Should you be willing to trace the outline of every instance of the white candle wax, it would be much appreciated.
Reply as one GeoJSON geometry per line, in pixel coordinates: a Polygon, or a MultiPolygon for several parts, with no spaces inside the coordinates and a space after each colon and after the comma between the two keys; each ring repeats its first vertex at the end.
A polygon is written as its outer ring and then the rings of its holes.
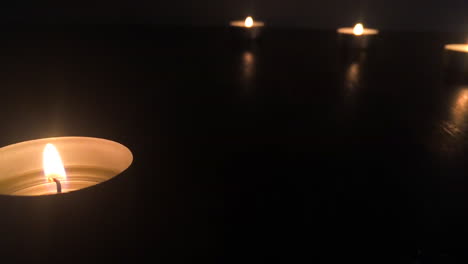
{"type": "Polygon", "coordinates": [[[40,195],[53,194],[57,193],[56,183],[50,182],[44,173],[43,168],[43,151],[45,146],[49,143],[53,144],[57,149],[61,157],[66,173],[66,178],[61,180],[62,192],[69,192],[92,186],[110,179],[121,173],[129,167],[132,162],[133,158],[132,154],[128,148],[116,142],[104,139],[85,137],[58,137],[33,140],[19,143],[0,148],[0,194],[9,195],[35,196],[40,195]]]}

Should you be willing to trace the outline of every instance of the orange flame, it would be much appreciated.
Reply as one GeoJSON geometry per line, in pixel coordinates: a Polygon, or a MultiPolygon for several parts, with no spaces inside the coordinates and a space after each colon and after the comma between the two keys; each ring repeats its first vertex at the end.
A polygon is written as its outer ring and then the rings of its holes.
{"type": "Polygon", "coordinates": [[[55,178],[59,180],[66,180],[67,176],[64,168],[62,160],[58,151],[53,144],[48,143],[45,147],[43,153],[43,170],[47,181],[51,181],[55,178]]]}

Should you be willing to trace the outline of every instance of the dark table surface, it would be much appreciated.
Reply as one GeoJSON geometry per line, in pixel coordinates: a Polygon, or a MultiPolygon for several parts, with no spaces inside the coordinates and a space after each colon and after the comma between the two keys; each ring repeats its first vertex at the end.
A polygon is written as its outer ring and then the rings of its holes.
{"type": "Polygon", "coordinates": [[[50,136],[94,136],[119,141],[133,150],[135,160],[131,168],[115,179],[88,189],[59,196],[29,198],[0,196],[0,252],[10,261],[63,262],[103,261],[126,262],[147,258],[160,263],[303,263],[374,262],[381,263],[465,263],[468,231],[468,85],[455,81],[443,66],[443,44],[464,41],[464,36],[455,34],[381,32],[367,52],[352,52],[341,47],[335,32],[306,30],[266,30],[259,41],[248,43],[234,38],[226,28],[164,28],[145,25],[79,25],[3,26],[0,54],[0,87],[2,100],[0,146],[50,136]]]}

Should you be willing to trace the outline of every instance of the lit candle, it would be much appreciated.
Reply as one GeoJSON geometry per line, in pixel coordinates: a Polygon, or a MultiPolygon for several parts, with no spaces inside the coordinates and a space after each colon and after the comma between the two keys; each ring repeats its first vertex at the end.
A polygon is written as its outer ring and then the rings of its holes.
{"type": "Polygon", "coordinates": [[[347,28],[340,28],[336,31],[341,34],[352,35],[359,37],[360,36],[376,35],[380,32],[377,29],[365,28],[362,23],[357,23],[354,27],[354,28],[349,27],[347,28]]]}
{"type": "Polygon", "coordinates": [[[444,49],[448,51],[452,51],[464,53],[468,53],[468,44],[449,44],[445,45],[444,49]]]}
{"type": "Polygon", "coordinates": [[[235,31],[240,33],[249,39],[255,39],[259,37],[261,32],[261,29],[265,26],[264,22],[259,21],[255,21],[251,16],[248,16],[245,20],[233,21],[230,22],[230,25],[231,29],[235,31]]]}
{"type": "Polygon", "coordinates": [[[445,80],[449,82],[460,83],[464,83],[468,82],[468,76],[465,75],[468,71],[468,44],[448,44],[444,46],[444,51],[443,64],[445,71],[445,80]]]}
{"type": "Polygon", "coordinates": [[[127,169],[131,165],[133,158],[131,151],[126,147],[116,142],[104,139],[85,137],[59,137],[34,140],[19,143],[0,148],[0,194],[7,195],[32,196],[62,193],[75,191],[92,186],[111,179],[127,169]]]}
{"type": "Polygon", "coordinates": [[[347,40],[352,43],[346,44],[350,47],[364,49],[368,47],[370,39],[374,36],[378,34],[379,32],[377,29],[367,28],[366,29],[362,23],[357,23],[352,29],[351,27],[345,28],[338,28],[337,32],[342,39],[347,39],[347,40]]]}

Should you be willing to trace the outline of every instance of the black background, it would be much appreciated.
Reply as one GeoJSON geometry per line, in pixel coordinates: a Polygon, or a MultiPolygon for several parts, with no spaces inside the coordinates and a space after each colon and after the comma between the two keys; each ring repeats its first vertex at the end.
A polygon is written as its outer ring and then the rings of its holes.
{"type": "MultiPolygon", "coordinates": [[[[407,16],[400,25],[386,12],[381,25],[398,25],[400,32],[384,30],[366,53],[352,54],[341,48],[333,27],[344,22],[354,23],[354,15],[343,19],[336,14],[329,19],[309,20],[304,7],[296,10],[292,3],[283,21],[290,21],[291,29],[283,28],[278,11],[288,9],[278,5],[264,14],[279,26],[268,28],[256,43],[247,43],[235,38],[224,25],[224,17],[207,17],[207,10],[228,10],[233,3],[218,3],[207,9],[185,11],[186,27],[167,26],[180,23],[177,3],[96,3],[92,9],[87,1],[64,7],[58,1],[5,8],[0,55],[1,124],[0,145],[51,136],[95,136],[118,141],[131,148],[135,160],[130,169],[111,181],[78,192],[48,197],[0,197],[0,253],[7,262],[132,262],[148,259],[162,263],[248,263],[293,262],[334,263],[348,261],[391,263],[465,263],[467,210],[465,86],[444,69],[443,45],[450,42],[464,42],[465,34],[411,32],[426,29],[421,20],[407,16]],[[319,30],[292,28],[297,25],[323,28],[319,30]],[[211,24],[206,27],[188,27],[190,23],[198,25],[211,24]]],[[[400,4],[387,2],[401,12],[418,9],[416,4],[400,4]]],[[[315,13],[322,7],[333,14],[331,3],[309,3],[315,13]]],[[[423,17],[439,9],[439,5],[425,2],[428,7],[423,17]]],[[[462,17],[441,15],[444,25],[462,17]]],[[[443,6],[449,8],[463,3],[452,1],[443,6]]],[[[431,20],[430,29],[438,30],[431,20]]]]}
{"type": "Polygon", "coordinates": [[[45,0],[41,1],[27,0],[3,2],[0,6],[0,22],[8,26],[9,22],[20,23],[44,23],[127,24],[183,25],[188,26],[224,26],[228,20],[240,19],[250,15],[266,21],[270,26],[288,28],[335,29],[342,26],[353,25],[359,20],[371,26],[388,30],[409,31],[468,32],[468,21],[466,15],[468,4],[465,0],[415,0],[411,1],[399,0],[390,1],[386,0],[330,0],[326,1],[294,0],[289,1],[271,0],[240,0],[236,1],[220,0],[207,0],[191,1],[187,0],[167,1],[152,1],[148,0],[130,1],[117,1],[107,0],[95,1],[87,0],[75,1],[45,0]]]}

